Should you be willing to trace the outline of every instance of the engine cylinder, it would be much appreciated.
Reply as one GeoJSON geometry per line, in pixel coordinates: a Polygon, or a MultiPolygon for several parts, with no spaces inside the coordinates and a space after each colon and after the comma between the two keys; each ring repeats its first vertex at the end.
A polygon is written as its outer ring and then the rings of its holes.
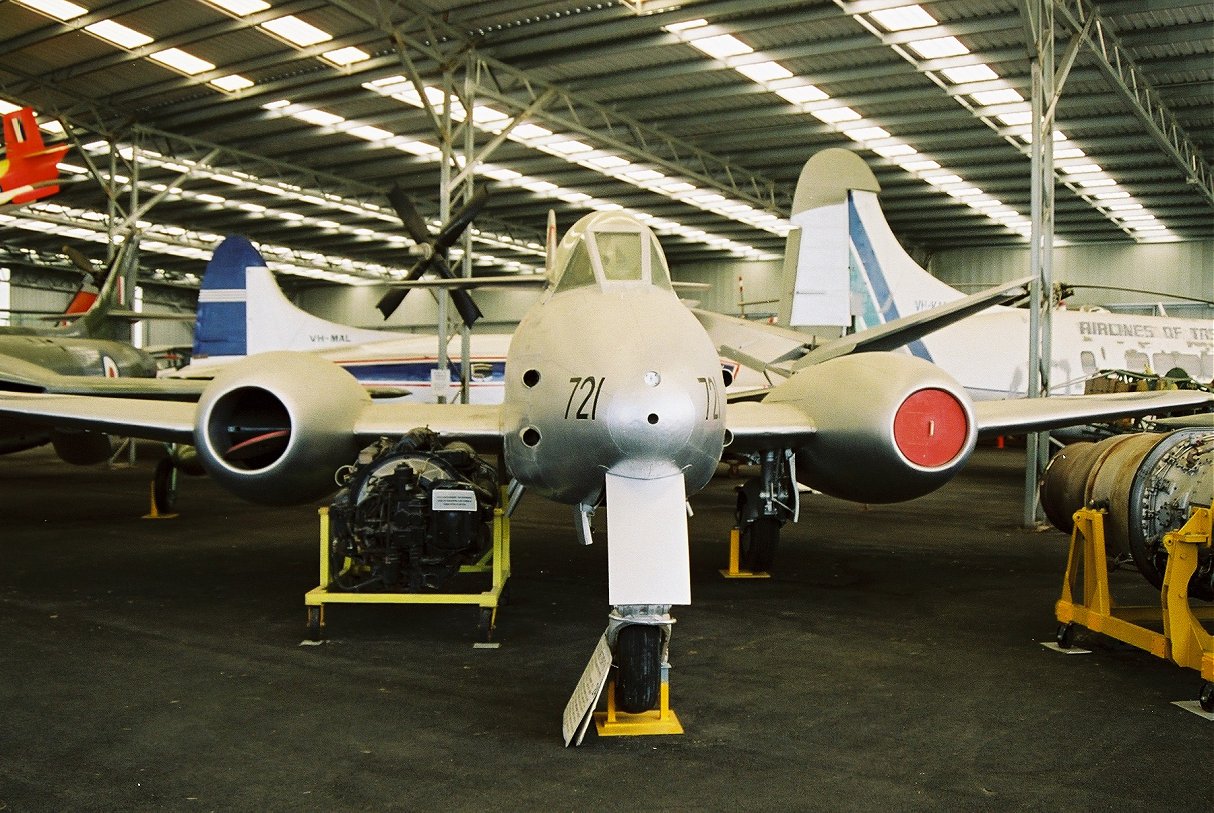
{"type": "MultiPolygon", "coordinates": [[[[1053,525],[1068,533],[1073,529],[1073,513],[1083,506],[1097,506],[1106,508],[1104,523],[1106,547],[1111,554],[1131,557],[1142,574],[1157,587],[1161,586],[1167,555],[1161,541],[1165,533],[1180,527],[1188,518],[1192,506],[1209,506],[1214,488],[1214,433],[1207,429],[1184,429],[1166,435],[1147,433],[1120,435],[1094,443],[1074,444],[1063,449],[1053,458],[1041,482],[1042,507],[1053,525]]],[[[1207,599],[1214,599],[1214,565],[1208,552],[1203,555],[1189,593],[1207,599]]]]}

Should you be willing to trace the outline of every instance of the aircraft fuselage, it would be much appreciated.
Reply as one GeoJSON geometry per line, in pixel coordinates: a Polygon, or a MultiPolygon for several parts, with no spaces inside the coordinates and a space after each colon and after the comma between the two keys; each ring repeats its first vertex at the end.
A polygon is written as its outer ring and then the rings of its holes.
{"type": "Polygon", "coordinates": [[[658,479],[682,472],[688,492],[702,487],[710,478],[722,452],[724,436],[724,384],[719,356],[701,326],[670,290],[638,282],[588,287],[556,293],[530,311],[516,330],[507,358],[503,422],[506,464],[515,477],[541,495],[562,503],[594,505],[601,497],[606,472],[639,480],[658,479]]]}

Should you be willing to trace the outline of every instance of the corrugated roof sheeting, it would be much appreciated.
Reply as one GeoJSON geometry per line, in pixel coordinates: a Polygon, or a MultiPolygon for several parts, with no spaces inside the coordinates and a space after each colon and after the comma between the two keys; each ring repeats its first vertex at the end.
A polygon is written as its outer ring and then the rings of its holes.
{"type": "MultiPolygon", "coordinates": [[[[775,183],[786,200],[803,162],[814,150],[831,145],[857,148],[874,167],[887,191],[887,208],[904,241],[926,247],[1019,242],[1024,239],[840,132],[840,127],[878,126],[984,191],[1027,214],[1029,164],[1020,140],[1009,144],[1007,126],[985,124],[925,74],[832,0],[697,0],[644,2],[645,16],[611,0],[518,3],[429,0],[441,51],[457,55],[461,38],[476,52],[568,93],[572,103],[554,102],[532,122],[556,130],[572,118],[591,131],[572,133],[602,154],[630,142],[668,158],[662,136],[681,141],[675,159],[700,172],[691,147],[775,183]],[[661,27],[699,16],[826,93],[833,100],[801,110],[737,72],[738,62],[713,59],[661,27]],[[828,125],[812,113],[846,104],[862,117],[861,124],[828,125]],[[632,120],[649,129],[632,133],[632,120]],[[606,129],[602,117],[620,116],[606,129]]],[[[11,2],[0,4],[0,96],[112,127],[132,122],[189,139],[200,138],[238,152],[221,158],[278,177],[372,200],[395,179],[405,179],[428,212],[435,212],[438,163],[375,140],[379,131],[436,145],[429,117],[415,107],[365,89],[363,83],[404,72],[390,37],[373,24],[384,8],[369,0],[273,0],[264,16],[241,20],[201,0],[121,3],[118,21],[218,66],[191,77],[148,59],[155,46],[131,53],[11,2]],[[251,24],[291,12],[332,36],[328,43],[295,48],[251,24]],[[344,69],[319,60],[321,52],[353,44],[373,58],[344,69]],[[207,82],[235,72],[256,83],[248,92],[223,93],[207,82]],[[301,120],[311,109],[341,117],[334,125],[301,120]],[[262,105],[281,99],[297,104],[283,113],[266,112],[262,105]]],[[[1157,144],[1086,48],[1081,50],[1058,107],[1058,128],[1182,238],[1214,237],[1214,211],[1157,144]]],[[[1214,76],[1214,5],[1173,0],[1104,0],[1107,30],[1117,33],[1210,162],[1214,76]]],[[[207,230],[237,228],[262,238],[383,263],[401,253],[354,229],[393,230],[385,220],[197,178],[184,182],[185,191],[230,198],[231,206],[201,203],[190,195],[172,198],[148,214],[177,226],[207,230]],[[308,215],[303,226],[274,213],[293,209],[308,215]]],[[[598,197],[779,253],[783,238],[509,141],[488,158],[490,164],[598,197]]],[[[975,56],[966,62],[984,62],[1027,99],[1029,70],[1019,1],[1013,0],[928,0],[922,6],[975,56]]],[[[521,234],[540,235],[544,210],[554,207],[564,228],[586,211],[585,206],[512,184],[488,181],[493,197],[488,216],[521,234]]],[[[1059,185],[1057,225],[1060,239],[1129,241],[1132,237],[1096,206],[1059,185]]],[[[728,256],[699,239],[663,238],[675,264],[728,256]]],[[[100,207],[98,193],[79,184],[60,195],[65,206],[100,207]]],[[[52,238],[4,229],[4,242],[48,245],[52,238]]],[[[412,52],[429,85],[442,81],[430,57],[412,52]]],[[[428,28],[390,8],[411,37],[428,28]]],[[[206,148],[165,144],[200,159],[206,148]]],[[[521,105],[530,102],[510,79],[505,86],[521,105]]],[[[149,169],[146,179],[166,183],[172,173],[149,169]]],[[[915,34],[890,32],[884,39],[903,43],[915,34]]],[[[1057,44],[1061,55],[1072,32],[1063,30],[1057,44]]],[[[104,14],[101,0],[76,0],[104,14]]],[[[645,156],[625,152],[627,159],[642,165],[645,156]]],[[[477,132],[482,146],[493,134],[477,132]]]]}

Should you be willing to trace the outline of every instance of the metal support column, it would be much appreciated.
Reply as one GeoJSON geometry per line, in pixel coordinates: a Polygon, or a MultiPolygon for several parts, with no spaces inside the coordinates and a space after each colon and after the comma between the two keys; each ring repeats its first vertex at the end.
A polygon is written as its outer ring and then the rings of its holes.
{"type": "MultiPolygon", "coordinates": [[[[1054,61],[1054,10],[1052,0],[1026,0],[1024,10],[1032,52],[1031,211],[1030,262],[1032,277],[1030,303],[1027,398],[1048,397],[1050,387],[1052,310],[1053,300],[1052,260],[1054,209],[1053,125],[1057,94],[1054,61]]],[[[1049,433],[1033,433],[1028,436],[1023,521],[1024,527],[1033,527],[1044,519],[1038,503],[1038,485],[1049,456],[1049,433]]]]}

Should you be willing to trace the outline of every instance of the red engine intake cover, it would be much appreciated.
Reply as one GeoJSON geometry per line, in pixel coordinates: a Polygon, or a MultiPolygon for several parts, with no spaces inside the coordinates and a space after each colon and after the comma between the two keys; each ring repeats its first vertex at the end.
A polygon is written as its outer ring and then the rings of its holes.
{"type": "Polygon", "coordinates": [[[940,389],[931,388],[917,391],[908,397],[898,408],[893,425],[894,439],[901,453],[914,464],[929,468],[942,466],[954,461],[965,445],[969,428],[964,407],[951,393],[940,389]]]}

